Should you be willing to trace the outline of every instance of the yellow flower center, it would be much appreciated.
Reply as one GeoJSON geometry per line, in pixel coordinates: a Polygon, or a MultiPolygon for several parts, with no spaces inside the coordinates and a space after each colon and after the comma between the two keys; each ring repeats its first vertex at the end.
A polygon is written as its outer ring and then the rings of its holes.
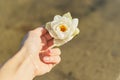
{"type": "Polygon", "coordinates": [[[60,31],[65,32],[67,29],[68,28],[64,25],[60,25],[59,28],[60,26],[60,31]]]}

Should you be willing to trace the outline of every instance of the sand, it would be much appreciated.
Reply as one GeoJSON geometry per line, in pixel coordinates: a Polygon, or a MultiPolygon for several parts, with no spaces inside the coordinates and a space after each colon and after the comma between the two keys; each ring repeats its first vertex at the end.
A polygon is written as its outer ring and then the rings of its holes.
{"type": "Polygon", "coordinates": [[[59,14],[61,15],[69,11],[71,12],[73,16],[78,18],[80,19],[79,26],[78,26],[82,32],[77,36],[74,39],[63,46],[60,47],[62,51],[61,55],[62,59],[61,63],[54,68],[51,72],[42,76],[37,77],[33,80],[120,80],[120,44],[120,0],[43,0],[45,1],[39,0],[1,0],[0,3],[0,45],[1,43],[0,50],[0,62],[1,64],[14,55],[17,51],[19,47],[21,41],[23,37],[28,31],[37,27],[44,24],[52,19],[54,15],[59,14]]]}

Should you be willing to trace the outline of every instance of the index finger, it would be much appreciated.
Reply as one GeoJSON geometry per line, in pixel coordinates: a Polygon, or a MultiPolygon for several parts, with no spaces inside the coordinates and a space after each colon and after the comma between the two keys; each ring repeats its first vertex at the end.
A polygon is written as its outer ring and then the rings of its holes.
{"type": "Polygon", "coordinates": [[[41,36],[47,33],[48,31],[43,27],[39,27],[33,30],[31,30],[41,36]]]}

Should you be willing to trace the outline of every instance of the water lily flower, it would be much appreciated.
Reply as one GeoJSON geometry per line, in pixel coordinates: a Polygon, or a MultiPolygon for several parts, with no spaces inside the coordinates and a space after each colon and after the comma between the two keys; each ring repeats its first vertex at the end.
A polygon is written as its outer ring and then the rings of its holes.
{"type": "Polygon", "coordinates": [[[69,41],[81,31],[77,28],[78,24],[78,18],[76,18],[72,19],[71,15],[69,12],[63,15],[64,16],[56,15],[53,20],[53,21],[46,23],[46,27],[45,27],[48,31],[50,35],[54,38],[54,46],[60,46],[64,44],[69,41]]]}

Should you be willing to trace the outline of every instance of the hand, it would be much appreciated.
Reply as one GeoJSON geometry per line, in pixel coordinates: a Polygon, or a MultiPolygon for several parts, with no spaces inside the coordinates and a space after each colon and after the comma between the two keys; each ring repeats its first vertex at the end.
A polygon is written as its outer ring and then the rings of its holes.
{"type": "Polygon", "coordinates": [[[32,80],[35,76],[40,75],[42,75],[50,71],[55,65],[59,63],[61,59],[60,60],[60,56],[61,52],[59,48],[52,48],[53,43],[53,39],[49,34],[46,29],[45,29],[41,27],[42,28],[37,28],[33,30],[28,32],[28,33],[23,40],[22,43],[21,49],[18,52],[18,53],[5,63],[5,64],[0,70],[0,79],[3,80],[21,80],[22,77],[22,80],[32,80]]]}
{"type": "Polygon", "coordinates": [[[28,54],[31,61],[31,65],[35,66],[34,67],[35,75],[40,75],[45,74],[45,73],[50,71],[53,67],[54,66],[60,62],[60,56],[59,56],[61,52],[60,53],[60,49],[57,48],[53,49],[49,48],[53,45],[53,39],[49,34],[46,29],[45,29],[41,27],[39,28],[37,28],[29,32],[25,37],[22,43],[23,45],[22,47],[26,49],[26,54],[28,54]]]}
{"type": "Polygon", "coordinates": [[[49,34],[46,29],[45,29],[41,27],[40,27],[38,28],[37,28],[33,30],[28,32],[28,33],[24,38],[22,42],[22,47],[26,46],[24,47],[26,47],[26,51],[27,49],[29,53],[35,54],[36,53],[37,54],[41,52],[46,49],[47,49],[51,46],[53,45],[53,39],[49,34]]]}

